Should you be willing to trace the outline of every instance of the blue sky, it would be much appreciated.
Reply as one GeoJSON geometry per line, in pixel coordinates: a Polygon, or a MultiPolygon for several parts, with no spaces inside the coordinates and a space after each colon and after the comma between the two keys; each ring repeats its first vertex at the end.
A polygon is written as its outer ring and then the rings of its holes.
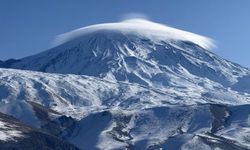
{"type": "Polygon", "coordinates": [[[250,67],[250,4],[250,0],[160,0],[44,0],[40,1],[28,0],[0,0],[0,59],[5,60],[9,58],[20,58],[43,51],[51,47],[54,39],[56,35],[84,26],[98,23],[111,22],[115,22],[120,20],[125,16],[129,14],[139,14],[144,15],[153,21],[169,25],[181,29],[207,36],[215,40],[218,48],[212,51],[225,58],[233,61],[245,66],[250,67]]]}

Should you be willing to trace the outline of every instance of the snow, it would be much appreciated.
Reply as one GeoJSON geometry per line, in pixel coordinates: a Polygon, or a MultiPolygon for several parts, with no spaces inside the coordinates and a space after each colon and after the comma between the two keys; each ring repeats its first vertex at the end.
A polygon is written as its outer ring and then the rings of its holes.
{"type": "Polygon", "coordinates": [[[135,18],[133,19],[125,20],[121,22],[115,23],[110,23],[93,25],[77,29],[70,32],[59,35],[56,40],[57,45],[67,42],[84,35],[87,34],[101,30],[117,30],[122,32],[126,34],[127,33],[134,33],[138,34],[142,36],[150,37],[155,39],[159,39],[183,41],[189,41],[197,44],[206,49],[210,49],[215,46],[213,40],[209,38],[192,33],[173,28],[162,24],[152,22],[148,20],[139,18],[135,18]]]}
{"type": "Polygon", "coordinates": [[[208,145],[203,143],[199,141],[198,137],[195,136],[195,137],[186,143],[181,147],[181,150],[192,150],[190,149],[195,150],[202,150],[200,149],[205,150],[212,150],[208,145]]]}
{"type": "Polygon", "coordinates": [[[230,116],[228,120],[227,121],[229,125],[226,126],[218,132],[218,135],[222,136],[229,139],[235,140],[241,144],[244,145],[248,146],[250,149],[250,142],[249,144],[250,136],[250,105],[242,105],[240,106],[236,106],[230,107],[230,116]]]}
{"type": "Polygon", "coordinates": [[[63,114],[71,116],[78,119],[82,118],[90,113],[102,110],[119,108],[129,110],[144,109],[158,106],[179,105],[190,105],[204,103],[220,103],[237,105],[246,104],[250,101],[249,95],[241,95],[241,94],[226,88],[214,82],[207,80],[201,80],[202,84],[198,84],[190,82],[178,81],[177,85],[173,87],[162,87],[160,88],[144,86],[136,83],[118,82],[109,81],[107,80],[94,77],[74,75],[51,74],[38,72],[9,69],[0,69],[0,86],[8,91],[8,96],[2,94],[0,104],[1,112],[12,115],[28,123],[33,123],[33,125],[39,126],[39,123],[29,105],[24,101],[33,101],[57,111],[63,114]],[[182,86],[178,85],[179,83],[183,84],[182,86]],[[28,118],[24,116],[29,116],[28,118]]]}
{"type": "MultiPolygon", "coordinates": [[[[131,144],[144,149],[150,146],[161,143],[164,148],[179,142],[179,146],[184,145],[182,149],[189,148],[197,144],[197,145],[206,147],[203,142],[191,137],[196,134],[203,134],[210,131],[214,116],[210,112],[208,103],[220,103],[233,105],[230,111],[234,117],[229,116],[231,125],[218,132],[218,134],[229,139],[237,140],[244,145],[248,145],[244,139],[248,138],[249,131],[249,108],[243,104],[248,104],[249,97],[225,88],[221,85],[207,79],[201,80],[203,84],[199,84],[193,85],[183,81],[183,85],[187,88],[179,87],[168,87],[156,88],[144,86],[136,83],[118,82],[109,81],[99,78],[87,76],[44,73],[39,72],[9,69],[0,69],[0,86],[9,95],[1,94],[1,111],[7,114],[13,115],[26,122],[34,126],[39,125],[35,115],[26,101],[33,101],[68,116],[78,119],[78,124],[72,135],[68,140],[82,148],[99,148],[114,149],[128,146],[131,144]],[[224,93],[216,95],[213,99],[213,93],[224,93]],[[125,142],[115,140],[114,136],[125,142]],[[179,134],[180,131],[184,132],[184,136],[179,134]],[[174,137],[169,141],[169,137],[174,137]],[[205,95],[202,93],[210,93],[205,95]]],[[[4,138],[6,133],[2,133],[2,139],[12,139],[10,138],[4,138]]],[[[14,133],[20,133],[15,131],[14,133]]]]}
{"type": "Polygon", "coordinates": [[[34,112],[32,108],[27,102],[18,100],[12,101],[6,100],[7,103],[3,104],[0,105],[0,112],[10,115],[18,119],[23,121],[23,122],[33,126],[36,127],[40,127],[40,125],[41,125],[34,112]]]}
{"type": "Polygon", "coordinates": [[[99,136],[102,131],[110,124],[112,118],[110,113],[106,112],[100,112],[102,113],[93,114],[81,120],[79,124],[80,128],[78,132],[71,138],[68,140],[70,141],[77,146],[82,148],[91,149],[95,149],[98,143],[99,136]]]}
{"type": "Polygon", "coordinates": [[[15,125],[10,124],[1,120],[0,121],[0,140],[3,141],[8,141],[15,140],[15,138],[22,137],[23,137],[22,132],[17,130],[16,128],[15,130],[15,125]]]}

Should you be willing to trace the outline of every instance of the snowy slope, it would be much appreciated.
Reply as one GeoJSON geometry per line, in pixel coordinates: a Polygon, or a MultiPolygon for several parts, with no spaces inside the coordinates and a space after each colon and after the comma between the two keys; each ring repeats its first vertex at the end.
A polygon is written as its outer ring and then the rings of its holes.
{"type": "Polygon", "coordinates": [[[250,148],[249,143],[249,123],[248,118],[249,112],[244,111],[250,108],[248,105],[240,106],[246,108],[242,110],[237,106],[230,107],[222,105],[208,105],[178,106],[169,106],[171,107],[162,106],[140,110],[129,111],[123,110],[112,110],[95,113],[84,118],[77,122],[78,128],[74,129],[72,135],[67,138],[70,142],[82,149],[136,149],[140,150],[149,149],[179,149],[183,150],[190,149],[203,149],[210,150],[214,149],[239,150],[246,150],[250,148]],[[226,120],[235,120],[231,123],[226,120]],[[237,115],[241,114],[241,118],[237,115]],[[238,130],[240,133],[236,134],[238,130]],[[235,114],[236,111],[239,114],[235,114]],[[246,113],[248,115],[242,115],[246,113]]]}
{"type": "Polygon", "coordinates": [[[1,112],[15,116],[20,119],[25,120],[35,125],[40,123],[33,117],[31,106],[25,102],[28,101],[33,101],[42,105],[53,109],[63,114],[71,116],[78,119],[89,113],[101,110],[119,108],[128,110],[139,109],[143,109],[157,106],[172,105],[190,105],[204,103],[212,103],[238,105],[249,103],[250,99],[249,93],[243,95],[235,91],[225,88],[221,85],[206,79],[201,81],[204,83],[200,85],[190,84],[192,85],[187,84],[185,88],[181,87],[157,88],[150,88],[136,83],[116,82],[112,82],[98,78],[86,76],[72,75],[52,74],[37,72],[16,70],[12,69],[0,69],[0,87],[1,91],[0,96],[1,102],[0,104],[1,112]],[[29,116],[28,120],[25,116],[29,116]]]}
{"type": "Polygon", "coordinates": [[[23,135],[21,134],[23,133],[15,129],[15,126],[11,124],[9,124],[1,119],[0,122],[0,139],[1,141],[5,141],[14,140],[14,138],[22,137],[23,135]]]}
{"type": "MultiPolygon", "coordinates": [[[[249,138],[248,133],[250,129],[249,120],[248,116],[250,115],[248,103],[250,98],[247,94],[243,95],[235,91],[223,88],[223,86],[215,83],[209,82],[193,88],[189,87],[189,92],[182,88],[151,88],[134,83],[118,82],[112,82],[98,78],[86,76],[55,74],[9,69],[0,69],[0,76],[1,98],[0,108],[1,112],[11,115],[35,127],[45,129],[46,132],[51,132],[67,140],[81,149],[111,149],[120,148],[151,149],[163,147],[169,149],[193,149],[198,145],[212,149],[225,145],[224,149],[231,147],[246,149],[250,146],[247,142],[249,138]],[[50,129],[51,125],[47,123],[61,116],[62,115],[70,116],[75,118],[75,125],[69,129],[64,127],[63,130],[68,130],[66,136],[64,132],[54,132],[59,128],[52,124],[53,129],[50,129]],[[48,121],[45,117],[45,123],[38,115],[35,103],[41,104],[41,106],[55,110],[61,114],[53,113],[48,121]],[[219,109],[214,106],[206,103],[220,103],[223,109],[219,109]],[[226,105],[238,105],[230,108],[226,105]],[[179,147],[175,148],[177,142],[179,147]],[[225,119],[230,120],[225,123],[225,119]],[[211,142],[216,146],[211,146],[211,142]]],[[[64,118],[62,124],[68,124],[64,118]]]]}
{"type": "Polygon", "coordinates": [[[70,143],[43,131],[32,127],[28,125],[23,123],[16,119],[10,116],[0,113],[0,150],[21,150],[25,149],[26,150],[43,149],[52,150],[52,149],[61,150],[78,150],[78,148],[72,144],[70,144],[70,143]]]}

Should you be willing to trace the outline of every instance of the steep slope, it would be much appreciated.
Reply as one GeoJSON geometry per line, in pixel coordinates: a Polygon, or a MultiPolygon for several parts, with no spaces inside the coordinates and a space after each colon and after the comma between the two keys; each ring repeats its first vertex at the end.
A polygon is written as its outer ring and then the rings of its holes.
{"type": "Polygon", "coordinates": [[[61,43],[56,47],[42,53],[19,60],[5,62],[7,63],[1,66],[19,69],[23,69],[54,73],[73,74],[87,75],[104,78],[113,81],[125,81],[131,83],[136,83],[148,86],[161,87],[186,87],[185,83],[200,84],[199,79],[206,78],[214,82],[217,82],[225,87],[235,87],[234,89],[241,92],[249,92],[250,86],[243,89],[239,88],[238,84],[242,84],[240,80],[250,80],[250,70],[230,62],[219,57],[208,50],[213,44],[211,40],[207,38],[191,33],[144,20],[135,19],[117,23],[95,25],[83,28],[67,33],[59,37],[61,43]]]}

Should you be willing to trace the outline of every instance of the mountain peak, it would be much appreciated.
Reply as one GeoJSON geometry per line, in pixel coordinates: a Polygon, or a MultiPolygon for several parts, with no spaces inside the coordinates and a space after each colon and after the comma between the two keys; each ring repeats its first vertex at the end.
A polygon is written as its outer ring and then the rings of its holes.
{"type": "Polygon", "coordinates": [[[249,71],[242,67],[221,58],[204,48],[209,47],[212,43],[210,39],[199,35],[177,29],[143,19],[131,19],[116,23],[110,23],[100,24],[84,27],[64,34],[58,37],[62,43],[56,47],[35,55],[18,60],[3,63],[2,66],[19,69],[33,70],[37,71],[53,73],[72,74],[85,75],[97,77],[115,82],[120,81],[132,83],[136,83],[147,86],[156,87],[186,87],[186,81],[190,85],[195,85],[201,82],[206,83],[208,78],[211,82],[217,82],[227,88],[237,83],[238,79],[246,75],[249,71]]]}
{"type": "Polygon", "coordinates": [[[120,22],[112,23],[105,23],[87,26],[88,27],[83,27],[57,36],[56,41],[56,45],[60,45],[62,44],[81,37],[86,35],[87,34],[93,34],[91,33],[106,31],[121,32],[124,34],[132,34],[146,37],[151,39],[152,40],[162,40],[169,41],[167,40],[182,41],[186,41],[194,43],[200,46],[205,49],[210,49],[214,47],[215,46],[213,40],[204,36],[181,30],[161,24],[150,21],[145,19],[138,18],[134,18],[132,19],[124,20],[120,22]]]}

